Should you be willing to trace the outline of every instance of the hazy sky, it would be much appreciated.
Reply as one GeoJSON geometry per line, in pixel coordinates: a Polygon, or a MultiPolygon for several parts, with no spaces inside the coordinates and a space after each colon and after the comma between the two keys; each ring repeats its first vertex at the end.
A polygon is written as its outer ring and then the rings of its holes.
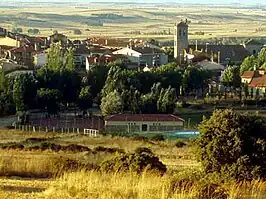
{"type": "Polygon", "coordinates": [[[30,2],[34,1],[34,2],[38,1],[49,2],[49,1],[54,2],[58,1],[59,2],[101,2],[146,2],[148,3],[153,2],[158,3],[167,2],[186,3],[195,3],[214,4],[228,4],[232,3],[249,4],[266,4],[266,0],[133,0],[135,1],[129,0],[12,0],[8,1],[4,0],[0,0],[0,3],[7,2],[30,2]]]}

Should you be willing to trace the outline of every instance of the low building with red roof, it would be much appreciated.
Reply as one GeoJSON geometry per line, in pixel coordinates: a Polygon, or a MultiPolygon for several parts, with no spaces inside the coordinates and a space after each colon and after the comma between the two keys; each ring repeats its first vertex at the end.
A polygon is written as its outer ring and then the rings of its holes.
{"type": "Polygon", "coordinates": [[[114,131],[135,132],[171,132],[183,129],[185,120],[175,115],[171,114],[116,114],[118,115],[113,115],[106,118],[105,119],[105,129],[108,131],[114,131]]]}

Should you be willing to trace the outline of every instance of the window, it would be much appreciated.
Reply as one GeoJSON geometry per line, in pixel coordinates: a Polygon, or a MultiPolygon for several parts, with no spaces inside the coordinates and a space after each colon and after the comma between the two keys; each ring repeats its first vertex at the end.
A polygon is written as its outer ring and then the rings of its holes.
{"type": "Polygon", "coordinates": [[[183,35],[181,34],[182,32],[180,28],[179,32],[179,36],[183,35]]]}
{"type": "Polygon", "coordinates": [[[186,30],[183,30],[183,36],[186,36],[186,30]]]}
{"type": "Polygon", "coordinates": [[[256,50],[253,50],[253,55],[256,55],[257,54],[256,50]]]}
{"type": "Polygon", "coordinates": [[[148,132],[148,125],[146,124],[142,124],[142,131],[146,132],[147,130],[148,132]]]}

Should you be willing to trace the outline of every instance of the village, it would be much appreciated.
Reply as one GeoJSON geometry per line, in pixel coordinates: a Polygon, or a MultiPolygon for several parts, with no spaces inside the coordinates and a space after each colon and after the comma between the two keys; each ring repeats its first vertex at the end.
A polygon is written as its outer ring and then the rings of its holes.
{"type": "Polygon", "coordinates": [[[50,0],[45,1],[13,0],[0,2],[0,198],[13,199],[117,199],[237,199],[246,198],[263,199],[266,194],[266,19],[266,3],[257,1],[185,1],[159,0],[135,1],[124,0],[104,1],[78,1],[50,0]]]}
{"type": "MultiPolygon", "coordinates": [[[[205,45],[196,43],[191,45],[188,38],[189,32],[189,26],[187,20],[182,20],[173,25],[174,34],[173,36],[174,46],[160,46],[159,42],[153,39],[148,40],[130,39],[129,40],[98,37],[89,38],[82,40],[70,40],[67,36],[56,31],[52,35],[47,37],[31,36],[10,32],[3,28],[0,29],[0,65],[4,75],[9,77],[16,76],[20,74],[34,74],[38,70],[46,66],[49,60],[48,56],[50,47],[55,44],[59,44],[62,51],[69,51],[73,52],[73,62],[75,70],[82,76],[91,72],[93,68],[102,65],[107,65],[111,63],[121,63],[127,70],[147,72],[158,70],[163,66],[174,63],[178,67],[185,69],[190,66],[202,69],[211,75],[208,81],[204,81],[201,87],[191,85],[190,91],[183,100],[190,99],[205,99],[212,96],[225,95],[225,100],[227,94],[231,93],[231,99],[240,94],[244,96],[247,101],[247,93],[252,92],[250,100],[255,95],[256,101],[264,99],[265,93],[265,87],[266,83],[264,69],[260,69],[255,66],[249,66],[252,71],[246,70],[241,74],[230,82],[223,81],[223,75],[228,67],[240,66],[245,60],[253,56],[257,57],[265,45],[254,39],[247,40],[244,44],[232,45],[213,44],[207,43],[205,45]],[[240,81],[238,88],[232,81],[240,81]],[[241,83],[243,89],[238,90],[241,83]],[[248,87],[246,92],[244,86],[248,87]]],[[[95,116],[86,121],[74,118],[70,113],[64,115],[64,120],[42,118],[33,114],[32,119],[30,124],[34,126],[34,131],[39,127],[40,132],[42,127],[47,131],[58,131],[62,132],[67,131],[80,132],[86,129],[114,131],[141,132],[151,131],[158,132],[172,132],[184,129],[195,131],[193,126],[191,126],[191,118],[186,116],[184,118],[178,117],[181,113],[169,111],[164,115],[154,111],[143,114],[135,114],[143,112],[135,112],[133,115],[127,114],[115,116],[108,114],[104,121],[101,117],[95,116]],[[177,117],[169,113],[178,113],[177,117]]],[[[220,105],[228,101],[223,102],[219,100],[220,105]]],[[[66,57],[62,57],[65,61],[62,62],[66,62],[66,57]]],[[[97,102],[95,107],[100,106],[97,102]]],[[[183,91],[180,90],[180,97],[183,91]]],[[[240,96],[240,101],[244,100],[240,96]]]]}

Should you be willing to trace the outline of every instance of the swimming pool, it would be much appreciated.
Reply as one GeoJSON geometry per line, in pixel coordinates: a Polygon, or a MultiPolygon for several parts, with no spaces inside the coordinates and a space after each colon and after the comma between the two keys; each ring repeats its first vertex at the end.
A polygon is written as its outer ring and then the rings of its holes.
{"type": "Polygon", "coordinates": [[[179,131],[174,133],[176,135],[199,135],[199,132],[197,131],[179,131]]]}

